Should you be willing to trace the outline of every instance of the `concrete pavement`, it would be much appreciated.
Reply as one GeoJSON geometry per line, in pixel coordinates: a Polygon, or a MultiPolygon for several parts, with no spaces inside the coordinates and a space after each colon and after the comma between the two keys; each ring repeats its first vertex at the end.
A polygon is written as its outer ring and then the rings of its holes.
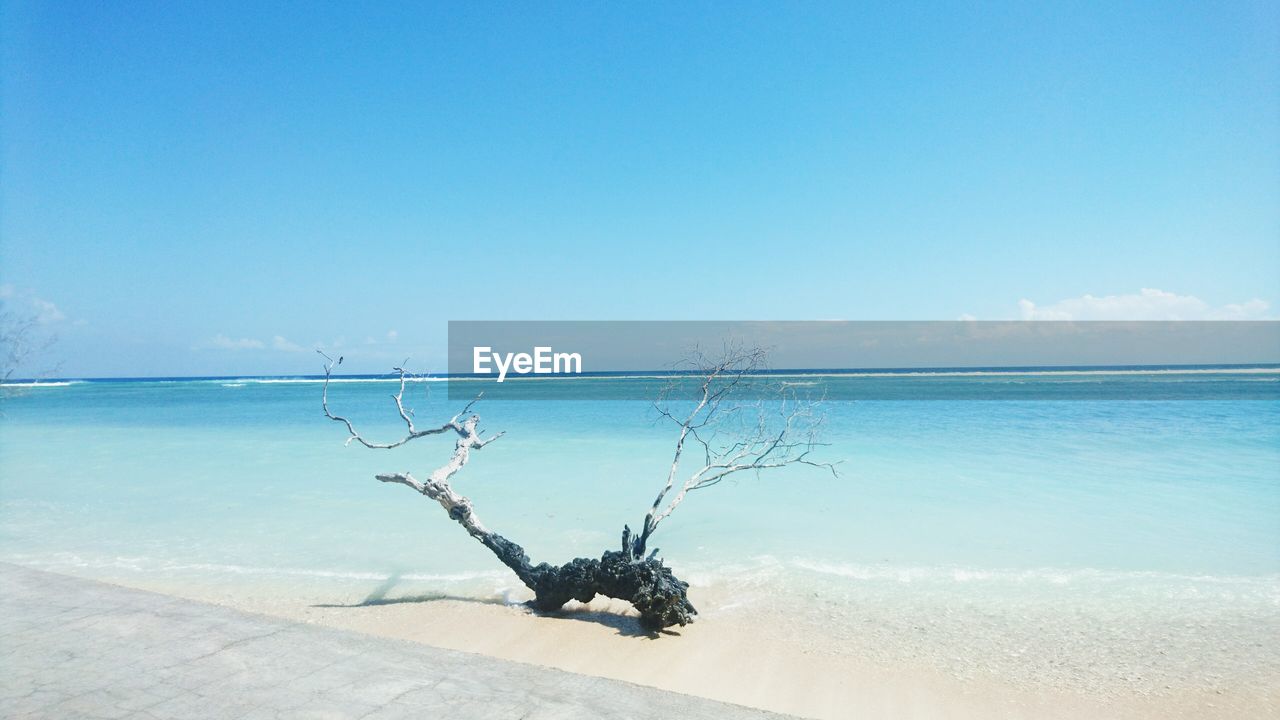
{"type": "Polygon", "coordinates": [[[238,718],[436,718],[452,720],[659,718],[764,720],[783,716],[640,686],[480,656],[250,614],[223,607],[0,563],[0,716],[7,718],[142,718],[147,719],[238,718]]]}

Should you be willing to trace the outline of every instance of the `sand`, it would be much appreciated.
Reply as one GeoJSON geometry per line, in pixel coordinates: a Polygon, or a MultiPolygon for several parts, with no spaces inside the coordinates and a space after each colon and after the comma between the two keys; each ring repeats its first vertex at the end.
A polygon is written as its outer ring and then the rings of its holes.
{"type": "Polygon", "coordinates": [[[773,638],[740,619],[722,615],[654,636],[643,632],[627,604],[605,600],[575,606],[553,616],[538,616],[518,605],[453,598],[385,602],[364,606],[322,607],[275,602],[247,604],[253,609],[298,620],[614,679],[809,718],[1198,718],[1275,717],[1276,697],[1225,696],[1214,690],[1175,690],[1156,696],[1122,696],[1019,687],[979,673],[961,679],[924,666],[874,664],[852,656],[816,648],[809,638],[773,638]]]}
{"type": "MultiPolygon", "coordinates": [[[[808,718],[944,719],[971,720],[997,718],[1119,720],[1242,720],[1280,717],[1280,682],[1223,678],[1217,683],[1161,686],[1159,690],[1117,678],[1115,683],[1097,680],[1106,674],[1074,675],[1074,668],[1056,674],[1053,682],[1038,682],[1035,669],[1013,676],[1008,666],[974,667],[963,657],[964,672],[946,671],[932,658],[890,660],[871,646],[841,642],[757,612],[724,611],[726,599],[690,594],[693,602],[707,611],[695,624],[654,635],[644,632],[628,604],[601,598],[587,605],[572,603],[556,615],[537,615],[508,597],[479,598],[377,591],[370,595],[312,585],[294,594],[245,586],[162,585],[133,576],[98,579],[262,614],[613,679],[808,718]],[[1061,677],[1081,677],[1064,688],[1061,677]]],[[[885,641],[884,628],[867,628],[867,636],[877,643],[885,641]]]]}

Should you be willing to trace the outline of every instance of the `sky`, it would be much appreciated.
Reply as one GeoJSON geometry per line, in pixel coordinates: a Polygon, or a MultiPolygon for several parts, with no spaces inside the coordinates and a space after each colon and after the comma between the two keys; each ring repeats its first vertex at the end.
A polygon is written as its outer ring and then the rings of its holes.
{"type": "Polygon", "coordinates": [[[0,1],[0,303],[57,341],[26,372],[53,366],[64,376],[228,375],[317,372],[316,347],[345,353],[351,372],[376,372],[410,357],[425,370],[443,363],[447,320],[700,319],[818,320],[1273,318],[1280,306],[1280,10],[1275,2],[1203,3],[412,3],[93,3],[0,1]]]}

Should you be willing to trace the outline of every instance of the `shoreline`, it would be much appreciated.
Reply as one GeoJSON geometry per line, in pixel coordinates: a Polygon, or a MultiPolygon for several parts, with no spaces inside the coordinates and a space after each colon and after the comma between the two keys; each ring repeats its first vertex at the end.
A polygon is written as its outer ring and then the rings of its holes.
{"type": "Polygon", "coordinates": [[[743,706],[819,720],[861,715],[886,718],[1113,718],[1123,720],[1146,718],[1262,718],[1275,716],[1280,704],[1280,691],[1266,687],[1178,686],[1159,691],[1116,692],[1115,688],[1087,690],[1029,686],[981,667],[962,675],[947,672],[926,662],[889,662],[840,651],[814,637],[761,624],[761,618],[720,612],[683,628],[673,628],[656,637],[642,631],[632,610],[623,602],[600,598],[585,606],[574,602],[558,613],[540,615],[500,597],[462,597],[431,593],[399,595],[384,593],[358,597],[338,592],[330,598],[272,596],[246,588],[174,587],[158,581],[119,577],[97,579],[113,584],[219,605],[257,614],[617,680],[743,706]]]}

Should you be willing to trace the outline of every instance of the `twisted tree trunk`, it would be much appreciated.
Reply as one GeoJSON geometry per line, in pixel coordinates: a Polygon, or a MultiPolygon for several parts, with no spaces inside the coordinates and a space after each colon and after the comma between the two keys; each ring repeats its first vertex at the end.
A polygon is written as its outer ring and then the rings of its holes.
{"type": "MultiPolygon", "coordinates": [[[[543,562],[534,566],[520,545],[486,528],[477,517],[469,499],[456,493],[449,485],[446,477],[436,477],[454,465],[450,463],[422,483],[406,473],[377,475],[378,480],[406,485],[439,503],[449,516],[486,547],[536,595],[530,604],[541,612],[558,610],[571,599],[585,603],[600,595],[628,601],[638,610],[643,627],[653,630],[690,623],[697,612],[686,596],[688,584],[676,578],[654,553],[643,560],[633,555],[634,544],[629,527],[623,530],[621,551],[605,551],[600,559],[578,558],[558,567],[543,562]]],[[[464,435],[457,440],[460,447],[475,441],[473,417],[461,425],[464,435]]]]}
{"type": "Polygon", "coordinates": [[[606,551],[599,560],[580,558],[558,567],[541,564],[533,569],[535,599],[532,604],[540,610],[556,610],[571,598],[586,603],[598,594],[627,601],[639,612],[641,624],[647,629],[658,630],[675,625],[685,625],[692,622],[697,612],[686,596],[688,584],[676,578],[670,569],[657,558],[639,560],[632,558],[624,551],[606,551]]]}
{"type": "Polygon", "coordinates": [[[399,391],[393,397],[400,416],[407,426],[407,435],[392,443],[374,443],[361,436],[347,418],[330,413],[327,395],[332,368],[343,359],[326,364],[322,401],[325,417],[344,424],[352,440],[372,449],[393,449],[422,436],[451,433],[457,436],[452,457],[422,481],[405,472],[376,475],[379,481],[403,484],[436,501],[454,521],[497,556],[536,595],[530,604],[540,611],[556,611],[571,599],[586,603],[599,595],[627,601],[635,607],[645,628],[655,631],[692,622],[697,612],[687,597],[688,584],[676,578],[657,556],[656,549],[646,555],[648,541],[660,523],[694,490],[712,486],[735,473],[802,464],[835,469],[832,465],[806,459],[815,445],[810,404],[801,404],[782,414],[781,429],[771,429],[762,413],[757,423],[720,444],[714,440],[724,398],[761,363],[762,351],[733,354],[705,368],[705,376],[692,411],[682,418],[659,406],[660,414],[681,427],[668,479],[651,506],[637,535],[625,526],[619,551],[605,551],[599,559],[577,558],[563,565],[533,564],[521,546],[486,528],[476,515],[471,501],[451,488],[450,479],[469,461],[471,450],[479,450],[502,435],[481,438],[478,414],[465,417],[479,396],[445,424],[420,430],[402,403],[407,373],[401,368],[399,391]],[[687,441],[698,443],[704,464],[676,485],[687,441]]]}

